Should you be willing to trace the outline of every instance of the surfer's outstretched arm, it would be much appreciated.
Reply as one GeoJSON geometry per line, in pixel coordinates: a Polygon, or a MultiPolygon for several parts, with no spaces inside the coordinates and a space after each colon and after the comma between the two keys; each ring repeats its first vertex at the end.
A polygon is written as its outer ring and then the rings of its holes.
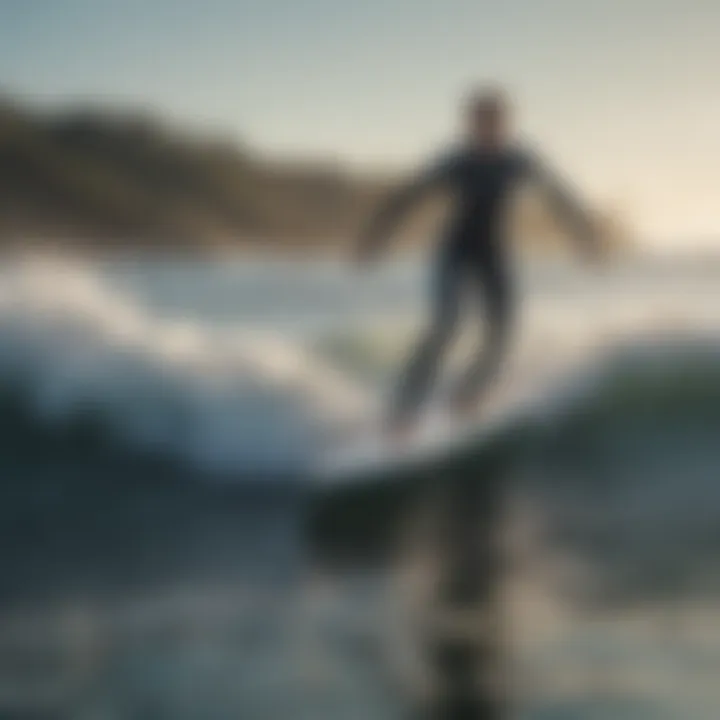
{"type": "Polygon", "coordinates": [[[595,257],[601,254],[601,250],[595,227],[595,223],[590,212],[580,200],[573,188],[543,161],[533,155],[526,158],[527,169],[530,177],[540,188],[553,210],[568,226],[584,254],[595,257]]]}
{"type": "Polygon", "coordinates": [[[363,259],[374,257],[382,251],[399,223],[411,208],[425,196],[428,192],[444,183],[449,177],[454,166],[454,158],[445,158],[428,166],[416,174],[414,178],[386,199],[367,224],[361,234],[357,250],[359,257],[363,259]]]}

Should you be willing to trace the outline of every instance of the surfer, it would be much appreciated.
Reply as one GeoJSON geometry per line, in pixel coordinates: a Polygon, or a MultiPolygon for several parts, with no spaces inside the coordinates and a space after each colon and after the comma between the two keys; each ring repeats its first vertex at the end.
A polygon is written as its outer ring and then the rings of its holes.
{"type": "Polygon", "coordinates": [[[358,248],[358,262],[367,263],[377,258],[398,223],[409,209],[429,191],[439,188],[447,189],[453,201],[453,209],[439,245],[434,270],[433,306],[430,321],[401,376],[390,420],[390,432],[400,439],[412,431],[422,405],[434,383],[441,361],[457,330],[462,300],[467,290],[482,300],[486,326],[483,347],[451,392],[450,404],[453,414],[463,417],[475,411],[502,364],[513,325],[514,295],[510,272],[505,211],[512,193],[522,182],[531,181],[541,187],[555,212],[562,216],[585,251],[594,255],[598,250],[590,216],[566,185],[533,153],[520,147],[513,137],[511,107],[504,93],[496,89],[482,89],[472,93],[463,110],[465,137],[462,143],[425,168],[411,181],[385,202],[362,233],[358,248]]]}

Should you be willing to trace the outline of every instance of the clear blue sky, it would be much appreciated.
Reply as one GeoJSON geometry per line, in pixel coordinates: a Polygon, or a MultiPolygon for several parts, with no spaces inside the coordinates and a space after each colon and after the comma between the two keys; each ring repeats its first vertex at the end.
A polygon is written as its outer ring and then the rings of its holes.
{"type": "Polygon", "coordinates": [[[470,82],[487,79],[504,81],[517,96],[523,126],[591,195],[624,203],[646,233],[661,237],[720,232],[720,205],[714,196],[720,185],[720,42],[720,2],[711,0],[307,0],[0,0],[0,69],[4,89],[41,102],[95,101],[149,106],[176,121],[208,124],[268,151],[331,155],[356,163],[410,167],[453,133],[457,100],[470,82]]]}

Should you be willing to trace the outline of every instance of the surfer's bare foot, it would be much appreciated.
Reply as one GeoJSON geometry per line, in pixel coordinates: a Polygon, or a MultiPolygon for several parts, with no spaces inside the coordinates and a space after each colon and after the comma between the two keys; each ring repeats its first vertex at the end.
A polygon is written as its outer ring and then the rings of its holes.
{"type": "Polygon", "coordinates": [[[415,418],[396,418],[391,421],[388,426],[388,434],[392,443],[397,446],[401,446],[410,441],[416,430],[417,424],[415,418]]]}
{"type": "Polygon", "coordinates": [[[451,405],[451,413],[457,420],[464,421],[468,420],[477,414],[480,409],[482,401],[482,396],[467,394],[453,398],[451,405]]]}

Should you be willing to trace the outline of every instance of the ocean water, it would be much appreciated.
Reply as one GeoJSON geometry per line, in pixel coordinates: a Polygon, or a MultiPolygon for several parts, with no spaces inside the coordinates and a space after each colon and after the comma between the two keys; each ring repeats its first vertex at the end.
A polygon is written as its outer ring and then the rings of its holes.
{"type": "MultiPolygon", "coordinates": [[[[0,270],[0,369],[3,445],[0,463],[0,543],[4,582],[0,583],[0,716],[88,718],[394,718],[422,699],[425,672],[409,607],[420,594],[398,569],[326,571],[307,550],[303,524],[314,497],[316,463],[358,424],[377,417],[397,370],[424,318],[426,270],[415,263],[394,263],[362,275],[334,262],[128,260],[109,262],[28,258],[8,260],[0,270]]],[[[639,260],[595,271],[557,263],[521,268],[517,281],[523,302],[514,348],[496,395],[500,398],[579,387],[572,410],[553,409],[534,454],[518,463],[514,525],[521,548],[508,599],[519,711],[527,718],[716,718],[719,708],[720,633],[716,609],[720,458],[716,443],[720,428],[720,260],[639,260]]],[[[456,361],[476,343],[481,324],[470,319],[456,361]]]]}

